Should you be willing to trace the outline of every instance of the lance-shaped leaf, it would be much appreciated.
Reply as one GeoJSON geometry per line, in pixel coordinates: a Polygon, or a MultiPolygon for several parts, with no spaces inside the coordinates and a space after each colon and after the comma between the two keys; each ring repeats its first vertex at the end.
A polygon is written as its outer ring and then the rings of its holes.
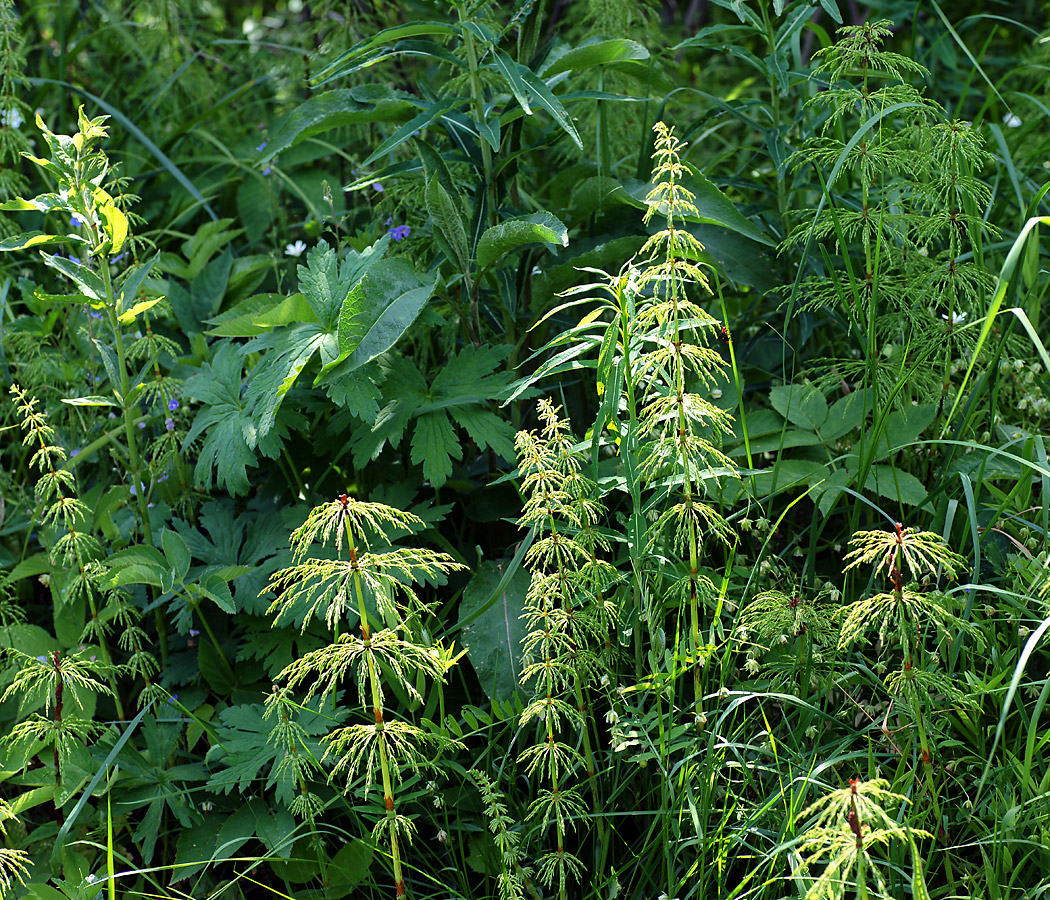
{"type": "Polygon", "coordinates": [[[45,245],[62,244],[70,242],[73,236],[64,236],[52,235],[37,231],[33,231],[12,236],[0,241],[0,252],[12,252],[45,245]]]}
{"type": "Polygon", "coordinates": [[[406,116],[412,107],[411,103],[389,87],[377,85],[360,85],[350,89],[340,89],[324,92],[308,99],[274,124],[256,162],[261,164],[310,137],[342,126],[361,124],[365,122],[399,120],[406,116]]]}
{"type": "Polygon", "coordinates": [[[443,248],[450,257],[459,264],[461,270],[466,272],[468,267],[469,249],[466,226],[463,215],[452,196],[437,177],[429,177],[426,182],[424,196],[427,210],[435,225],[435,233],[444,244],[443,248]]]}
{"type": "Polygon", "coordinates": [[[56,269],[74,281],[88,297],[94,300],[104,301],[107,299],[105,286],[100,276],[86,267],[70,259],[54,255],[43,253],[42,258],[46,265],[56,269]]]}
{"type": "Polygon", "coordinates": [[[486,269],[505,253],[530,243],[540,243],[553,244],[563,247],[568,245],[567,227],[557,218],[546,210],[521,218],[509,220],[488,228],[482,235],[477,247],[476,258],[479,269],[486,269]]]}
{"type": "Polygon", "coordinates": [[[103,224],[103,229],[110,242],[109,253],[116,254],[120,252],[128,233],[128,220],[124,213],[118,208],[110,195],[103,188],[95,187],[93,192],[97,210],[101,217],[103,224]]]}
{"type": "Polygon", "coordinates": [[[404,39],[429,35],[452,35],[460,33],[458,26],[432,21],[421,21],[387,28],[360,42],[341,54],[310,80],[316,85],[333,80],[344,74],[346,69],[362,56],[384,45],[404,39]]]}
{"type": "Polygon", "coordinates": [[[559,55],[551,54],[541,71],[542,78],[548,79],[563,72],[588,68],[628,60],[644,60],[649,58],[649,52],[644,46],[634,41],[624,38],[605,39],[601,38],[590,38],[575,48],[569,49],[559,55]]]}

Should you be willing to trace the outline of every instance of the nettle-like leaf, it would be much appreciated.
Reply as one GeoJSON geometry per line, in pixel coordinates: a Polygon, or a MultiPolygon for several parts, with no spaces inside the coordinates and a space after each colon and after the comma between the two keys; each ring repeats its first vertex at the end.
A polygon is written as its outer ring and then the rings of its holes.
{"type": "Polygon", "coordinates": [[[199,454],[194,474],[196,483],[206,488],[211,488],[213,468],[216,482],[234,494],[245,494],[249,489],[246,467],[258,465],[258,453],[273,459],[280,451],[284,433],[284,426],[260,436],[252,410],[257,400],[242,394],[242,359],[237,345],[226,342],[220,345],[210,361],[203,364],[200,371],[185,383],[185,393],[190,398],[204,403],[189,432],[184,446],[188,446],[202,434],[207,433],[199,454]]]}
{"type": "MultiPolygon", "coordinates": [[[[350,251],[341,258],[323,240],[309,252],[306,265],[298,266],[300,288],[310,315],[255,337],[244,346],[243,353],[262,352],[264,356],[249,374],[246,395],[257,404],[252,408],[261,439],[270,431],[281,403],[308,364],[316,357],[321,367],[313,385],[324,387],[330,397],[367,421],[378,411],[378,392],[368,372],[358,371],[392,347],[418,315],[433,290],[433,282],[420,277],[405,260],[382,258],[389,241],[385,239],[362,252],[350,251]]],[[[253,320],[259,324],[270,324],[260,317],[253,320]]]]}
{"type": "Polygon", "coordinates": [[[409,425],[414,424],[411,442],[412,463],[422,464],[424,476],[436,486],[442,486],[452,473],[452,460],[462,460],[463,454],[454,425],[460,425],[481,450],[491,449],[505,458],[513,458],[513,427],[490,410],[489,405],[511,380],[510,373],[495,371],[507,354],[507,346],[483,346],[477,349],[466,347],[450,360],[429,383],[410,359],[392,359],[387,367],[385,396],[391,398],[380,412],[374,424],[359,427],[352,437],[355,467],[361,468],[370,460],[375,459],[386,445],[398,447],[409,425]]]}

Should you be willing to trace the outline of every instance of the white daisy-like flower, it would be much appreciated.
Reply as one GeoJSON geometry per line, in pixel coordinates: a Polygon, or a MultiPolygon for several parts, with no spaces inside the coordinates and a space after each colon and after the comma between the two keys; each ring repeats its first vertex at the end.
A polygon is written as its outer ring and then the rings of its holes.
{"type": "Polygon", "coordinates": [[[287,245],[285,249],[285,256],[298,257],[307,249],[306,243],[301,239],[287,245]]]}
{"type": "Polygon", "coordinates": [[[949,321],[954,326],[964,323],[967,317],[967,312],[959,312],[957,313],[953,313],[950,318],[947,314],[941,314],[941,319],[947,322],[949,321]]]}

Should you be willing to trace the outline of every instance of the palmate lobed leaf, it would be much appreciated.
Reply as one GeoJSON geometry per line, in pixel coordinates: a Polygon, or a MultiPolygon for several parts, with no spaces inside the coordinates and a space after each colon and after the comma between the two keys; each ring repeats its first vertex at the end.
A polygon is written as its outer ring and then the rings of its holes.
{"type": "Polygon", "coordinates": [[[185,394],[206,404],[198,413],[183,445],[188,447],[198,436],[208,431],[200,451],[194,473],[197,484],[210,487],[212,469],[216,471],[215,482],[234,494],[245,494],[250,486],[245,469],[257,464],[257,448],[269,457],[279,450],[280,443],[271,438],[260,445],[261,438],[252,414],[252,401],[241,394],[242,360],[237,347],[230,343],[222,343],[210,361],[203,364],[200,371],[185,383],[185,394]]]}
{"type": "Polygon", "coordinates": [[[397,448],[411,422],[416,422],[411,445],[411,457],[414,463],[424,465],[424,475],[436,486],[444,484],[452,470],[452,460],[462,460],[462,451],[450,418],[462,426],[481,449],[492,449],[506,458],[513,458],[513,427],[489,409],[488,404],[499,397],[511,378],[510,373],[494,371],[505,358],[506,346],[464,348],[441,369],[430,384],[411,360],[395,359],[389,363],[384,395],[390,399],[380,412],[374,424],[360,427],[352,437],[355,466],[360,468],[377,457],[386,445],[397,448]]]}

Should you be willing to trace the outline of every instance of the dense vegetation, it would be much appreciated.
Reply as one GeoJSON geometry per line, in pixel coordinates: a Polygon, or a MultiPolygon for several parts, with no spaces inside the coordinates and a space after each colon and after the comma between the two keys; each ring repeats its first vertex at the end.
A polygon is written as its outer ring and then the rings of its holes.
{"type": "Polygon", "coordinates": [[[1044,635],[1050,625],[1050,386],[1041,226],[1050,224],[1046,19],[1037,3],[574,0],[229,3],[0,0],[0,821],[0,890],[41,900],[160,897],[663,898],[1034,898],[1050,888],[1050,677],[1044,635]]]}

